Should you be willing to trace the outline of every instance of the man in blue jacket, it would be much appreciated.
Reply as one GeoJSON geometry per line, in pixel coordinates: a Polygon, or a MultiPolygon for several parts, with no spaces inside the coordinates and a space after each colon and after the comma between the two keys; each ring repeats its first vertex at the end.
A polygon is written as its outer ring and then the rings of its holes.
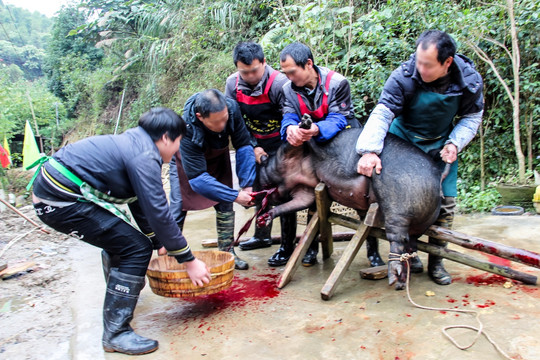
{"type": "MultiPolygon", "coordinates": [[[[452,164],[450,172],[442,184],[444,197],[439,218],[436,222],[441,226],[452,228],[457,190],[457,154],[473,139],[482,120],[483,108],[482,79],[471,60],[464,56],[456,53],[456,46],[454,41],[447,33],[436,30],[428,30],[421,35],[416,43],[416,52],[405,62],[391,74],[384,87],[378,103],[372,112],[357,142],[356,150],[361,156],[357,169],[360,174],[371,176],[374,168],[378,175],[383,167],[378,156],[382,150],[385,136],[388,131],[414,144],[426,152],[442,148],[440,165],[442,170],[447,163],[452,164]]],[[[428,255],[428,274],[437,284],[446,285],[451,283],[451,276],[444,268],[441,257],[428,255]]],[[[411,272],[423,272],[423,266],[417,257],[411,267],[411,272]]],[[[429,237],[429,242],[446,247],[446,242],[429,237]]]]}
{"type": "MultiPolygon", "coordinates": [[[[281,70],[291,81],[283,86],[284,102],[281,135],[282,139],[294,146],[298,146],[311,139],[317,142],[324,142],[330,140],[339,132],[347,128],[360,126],[354,115],[349,82],[344,76],[325,67],[315,65],[313,56],[309,47],[299,42],[295,42],[285,47],[280,54],[280,62],[281,70]],[[300,119],[306,114],[310,115],[313,121],[311,129],[303,129],[299,127],[300,119]]],[[[368,257],[372,266],[376,266],[384,264],[378,253],[377,243],[375,239],[370,237],[366,242],[368,257]]],[[[301,263],[305,266],[311,266],[317,262],[318,242],[314,240],[301,263]]]]}
{"type": "Polygon", "coordinates": [[[182,227],[188,210],[199,210],[214,206],[216,213],[216,224],[218,236],[218,248],[223,251],[230,251],[235,257],[235,269],[248,270],[248,264],[237,256],[231,245],[234,239],[234,220],[233,201],[245,207],[253,206],[252,187],[255,177],[255,156],[249,133],[242,118],[238,105],[234,100],[228,99],[217,89],[209,89],[191,96],[184,105],[184,115],[187,125],[187,132],[180,145],[180,152],[175,155],[175,161],[171,163],[170,172],[171,193],[170,191],[171,209],[179,227],[182,227]],[[236,152],[236,171],[239,181],[240,190],[233,189],[229,144],[229,137],[236,152]]]}
{"type": "Polygon", "coordinates": [[[210,281],[211,276],[206,265],[194,257],[185,238],[171,216],[161,178],[161,166],[163,162],[169,162],[179,146],[180,140],[186,129],[183,119],[170,109],[154,108],[140,117],[139,126],[120,135],[108,135],[91,137],[69,145],[61,149],[51,158],[43,158],[44,164],[37,170],[33,191],[33,201],[35,210],[41,221],[55,229],[103,249],[104,270],[107,287],[104,303],[103,318],[104,325],[102,343],[105,351],[132,354],[145,354],[158,349],[158,342],[135,334],[129,325],[140,293],[145,284],[145,275],[154,248],[161,249],[163,243],[169,255],[174,256],[178,262],[186,264],[188,274],[194,284],[201,285],[210,281]],[[139,229],[132,225],[128,216],[114,204],[128,203],[139,229]]]}

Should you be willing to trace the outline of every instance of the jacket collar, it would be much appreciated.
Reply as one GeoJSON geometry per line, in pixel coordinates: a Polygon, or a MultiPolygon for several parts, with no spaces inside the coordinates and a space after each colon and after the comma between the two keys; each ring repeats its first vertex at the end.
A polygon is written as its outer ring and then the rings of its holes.
{"type": "MultiPolygon", "coordinates": [[[[457,53],[451,66],[454,82],[461,90],[467,88],[471,93],[475,93],[480,87],[482,83],[481,77],[475,69],[474,63],[470,59],[465,56],[457,53]]],[[[408,61],[402,63],[401,68],[405,77],[410,77],[419,83],[422,83],[421,77],[416,68],[415,60],[416,58],[414,52],[408,61]]]]}

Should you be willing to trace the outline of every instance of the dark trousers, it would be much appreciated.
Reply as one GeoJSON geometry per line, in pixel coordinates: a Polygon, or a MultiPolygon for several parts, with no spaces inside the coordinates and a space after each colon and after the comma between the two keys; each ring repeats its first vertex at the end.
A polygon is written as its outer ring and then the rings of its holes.
{"type": "Polygon", "coordinates": [[[151,258],[153,247],[151,241],[147,237],[127,223],[106,210],[90,202],[77,202],[72,205],[64,207],[55,207],[40,202],[33,205],[41,221],[57,231],[67,234],[85,242],[105,250],[112,256],[116,255],[118,259],[118,272],[138,276],[144,276],[151,258]]]}

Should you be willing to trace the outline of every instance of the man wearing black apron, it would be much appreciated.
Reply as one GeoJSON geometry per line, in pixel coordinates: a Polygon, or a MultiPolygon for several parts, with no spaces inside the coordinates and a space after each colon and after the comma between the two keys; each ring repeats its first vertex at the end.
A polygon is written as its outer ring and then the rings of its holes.
{"type": "Polygon", "coordinates": [[[170,167],[171,199],[171,210],[180,228],[188,210],[202,210],[214,205],[216,212],[216,222],[219,250],[231,252],[235,257],[235,269],[248,270],[248,264],[237,256],[231,245],[234,239],[234,220],[233,201],[245,207],[252,206],[251,188],[255,179],[255,157],[249,134],[240,113],[240,109],[235,101],[226,98],[219,90],[209,89],[191,96],[184,105],[184,118],[186,122],[186,134],[170,167]],[[229,147],[229,137],[236,152],[236,170],[241,190],[232,189],[233,183],[229,147]]]}
{"type": "MultiPolygon", "coordinates": [[[[281,144],[280,131],[282,115],[282,87],[288,81],[286,77],[278,71],[267,65],[262,48],[259,44],[252,42],[240,42],[233,51],[233,60],[238,71],[227,78],[225,93],[226,96],[238,102],[243,118],[252,137],[257,164],[260,163],[261,156],[269,156],[274,155],[281,144]]],[[[280,215],[281,233],[281,245],[277,252],[267,261],[270,266],[281,266],[286,264],[294,249],[292,245],[296,236],[296,213],[280,215]]],[[[239,245],[242,250],[249,250],[272,246],[271,225],[263,227],[257,227],[253,237],[239,245]]],[[[259,201],[256,205],[256,212],[261,205],[259,201]]],[[[258,185],[257,180],[254,185],[258,185]]]]}
{"type": "MultiPolygon", "coordinates": [[[[448,162],[452,164],[449,174],[443,182],[442,186],[444,195],[439,218],[436,223],[441,226],[451,228],[454,216],[455,200],[457,193],[457,154],[473,139],[482,120],[483,109],[482,78],[475,69],[471,60],[462,55],[456,53],[456,44],[447,33],[436,30],[428,30],[421,35],[416,43],[416,51],[411,58],[394,71],[386,83],[377,105],[370,116],[356,146],[356,150],[361,156],[358,165],[358,173],[368,176],[372,176],[373,167],[378,174],[382,168],[378,155],[382,151],[384,138],[388,131],[414,144],[426,152],[442,148],[440,166],[442,170],[448,162]],[[459,120],[454,124],[456,116],[459,120]]],[[[438,285],[449,285],[452,280],[450,275],[444,268],[441,257],[428,255],[428,274],[438,285]]],[[[411,272],[423,272],[423,266],[417,257],[411,266],[411,272]]],[[[446,242],[429,237],[429,242],[446,247],[446,242]]]]}
{"type": "MultiPolygon", "coordinates": [[[[280,54],[280,61],[281,71],[292,81],[283,87],[284,104],[281,134],[282,139],[294,146],[299,146],[312,138],[317,142],[325,142],[332,138],[342,129],[360,126],[354,115],[349,84],[345,77],[325,67],[315,66],[311,49],[302,43],[296,42],[285,47],[280,54]],[[309,114],[314,122],[310,129],[303,129],[299,127],[300,120],[304,114],[309,114]]],[[[311,266],[317,262],[318,242],[314,240],[301,263],[305,266],[311,266]]],[[[373,267],[384,264],[380,258],[376,246],[377,242],[368,240],[368,256],[373,267]]]]}

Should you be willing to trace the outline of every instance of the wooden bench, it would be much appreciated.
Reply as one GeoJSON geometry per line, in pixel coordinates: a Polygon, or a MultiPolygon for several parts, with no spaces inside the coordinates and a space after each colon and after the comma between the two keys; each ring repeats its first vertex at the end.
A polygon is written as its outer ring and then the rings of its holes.
{"type": "MultiPolygon", "coordinates": [[[[356,230],[354,234],[341,257],[321,290],[321,298],[328,301],[333,295],[340,281],[351,264],[368,235],[387,241],[377,203],[371,205],[363,221],[330,212],[330,206],[332,202],[329,197],[324,183],[319,183],[315,189],[317,211],[313,215],[306,227],[278,282],[278,288],[282,288],[288,284],[298,268],[312,241],[318,233],[322,249],[323,260],[329,258],[333,252],[332,223],[356,230]]],[[[507,246],[476,237],[469,236],[433,225],[425,233],[425,235],[447,241],[469,249],[473,249],[538,268],[540,268],[540,254],[507,246]]],[[[536,284],[537,278],[533,275],[517,271],[505,266],[498,265],[484,260],[480,260],[469,255],[421,241],[417,241],[418,250],[432,254],[482,270],[520,281],[526,284],[536,284]]]]}

